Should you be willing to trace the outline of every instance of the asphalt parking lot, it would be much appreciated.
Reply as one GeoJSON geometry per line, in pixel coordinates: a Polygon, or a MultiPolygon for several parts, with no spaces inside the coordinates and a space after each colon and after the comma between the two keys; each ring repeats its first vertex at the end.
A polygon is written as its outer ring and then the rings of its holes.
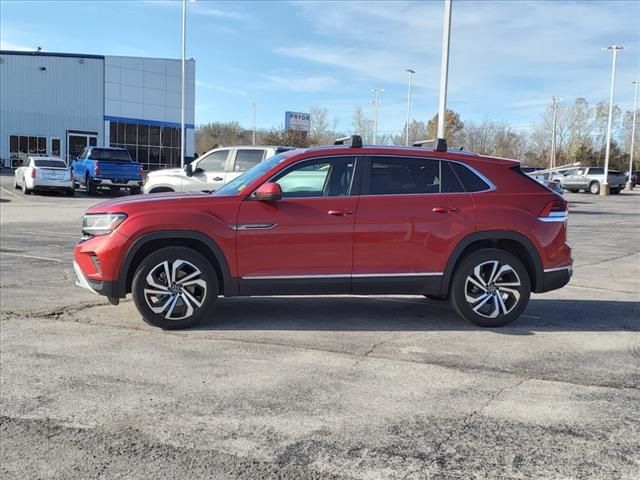
{"type": "Polygon", "coordinates": [[[74,286],[71,250],[79,237],[82,211],[100,198],[25,195],[12,189],[12,177],[0,176],[1,241],[0,316],[0,472],[3,478],[52,478],[373,479],[482,478],[490,479],[573,478],[635,479],[640,478],[640,191],[607,197],[570,193],[569,236],[574,249],[575,275],[566,289],[534,296],[523,317],[505,329],[480,329],[459,319],[445,303],[410,296],[222,299],[211,321],[194,330],[166,333],[143,324],[130,299],[116,307],[74,286]]]}

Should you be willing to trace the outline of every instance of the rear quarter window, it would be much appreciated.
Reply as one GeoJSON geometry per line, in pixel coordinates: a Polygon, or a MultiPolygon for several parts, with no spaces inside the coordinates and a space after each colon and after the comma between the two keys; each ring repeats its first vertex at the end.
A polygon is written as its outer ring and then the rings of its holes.
{"type": "MultiPolygon", "coordinates": [[[[470,193],[483,191],[491,189],[491,186],[469,168],[463,164],[452,162],[450,164],[465,190],[470,193]]],[[[517,167],[518,171],[521,171],[520,167],[517,167]]]]}

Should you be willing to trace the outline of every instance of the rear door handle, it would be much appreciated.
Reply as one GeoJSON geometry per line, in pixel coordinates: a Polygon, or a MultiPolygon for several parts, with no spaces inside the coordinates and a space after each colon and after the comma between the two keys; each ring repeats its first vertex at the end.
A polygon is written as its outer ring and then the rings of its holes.
{"type": "Polygon", "coordinates": [[[431,210],[435,213],[454,213],[458,211],[458,209],[454,207],[436,207],[431,210]]]}
{"type": "Polygon", "coordinates": [[[329,215],[336,216],[345,216],[350,215],[354,212],[351,210],[329,210],[328,213],[329,215]]]}
{"type": "Polygon", "coordinates": [[[222,181],[225,180],[221,177],[215,177],[211,180],[216,181],[222,181]]]}

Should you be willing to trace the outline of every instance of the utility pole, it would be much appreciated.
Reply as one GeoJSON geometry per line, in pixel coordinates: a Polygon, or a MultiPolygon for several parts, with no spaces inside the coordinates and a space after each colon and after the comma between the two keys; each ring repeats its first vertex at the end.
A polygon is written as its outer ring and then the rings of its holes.
{"type": "Polygon", "coordinates": [[[181,69],[181,157],[180,155],[181,168],[184,168],[185,162],[185,84],[186,62],[186,0],[183,0],[182,5],[182,46],[181,69]]]}
{"type": "Polygon", "coordinates": [[[557,120],[557,100],[555,96],[552,97],[553,105],[553,110],[552,133],[552,142],[551,151],[550,168],[555,168],[556,164],[557,147],[556,142],[557,120]]]}
{"type": "Polygon", "coordinates": [[[257,104],[254,100],[251,104],[253,112],[253,119],[252,140],[252,145],[255,146],[256,144],[256,116],[257,104]]]}
{"type": "Polygon", "coordinates": [[[411,102],[412,84],[413,76],[415,73],[414,69],[409,68],[404,71],[409,73],[408,93],[407,104],[406,126],[405,137],[405,146],[409,146],[409,127],[411,108],[411,102]]]}
{"type": "Polygon", "coordinates": [[[437,135],[438,139],[445,139],[445,126],[446,104],[448,77],[449,55],[450,38],[451,18],[452,0],[445,0],[445,4],[443,26],[442,53],[441,64],[440,89],[437,135]]]}
{"type": "Polygon", "coordinates": [[[375,94],[374,100],[370,101],[374,104],[374,136],[373,141],[374,145],[378,143],[378,123],[379,105],[382,101],[379,101],[379,94],[385,91],[384,89],[375,87],[371,91],[375,94]]]}
{"type": "Polygon", "coordinates": [[[604,179],[599,194],[604,196],[609,195],[610,191],[608,180],[608,172],[610,152],[611,135],[613,111],[613,106],[615,87],[616,59],[618,50],[624,49],[624,47],[617,45],[612,45],[602,49],[605,50],[611,50],[613,54],[610,95],[608,123],[607,128],[605,154],[604,179]]]}
{"type": "Polygon", "coordinates": [[[626,190],[633,190],[634,186],[632,181],[634,152],[635,134],[636,118],[637,108],[638,85],[640,82],[636,81],[631,82],[635,87],[633,110],[632,130],[630,152],[629,176],[626,185],[626,190]]]}

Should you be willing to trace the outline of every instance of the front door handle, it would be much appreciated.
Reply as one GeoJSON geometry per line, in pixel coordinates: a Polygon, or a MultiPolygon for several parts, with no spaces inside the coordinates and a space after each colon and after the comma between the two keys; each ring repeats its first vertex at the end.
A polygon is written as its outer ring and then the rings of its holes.
{"type": "Polygon", "coordinates": [[[458,209],[454,207],[436,207],[431,210],[435,213],[454,213],[458,211],[458,209]]]}
{"type": "Polygon", "coordinates": [[[221,177],[215,177],[211,180],[216,181],[222,181],[225,180],[221,177]]]}
{"type": "Polygon", "coordinates": [[[354,212],[351,210],[329,210],[328,213],[328,215],[337,216],[345,216],[350,215],[354,212]]]}

